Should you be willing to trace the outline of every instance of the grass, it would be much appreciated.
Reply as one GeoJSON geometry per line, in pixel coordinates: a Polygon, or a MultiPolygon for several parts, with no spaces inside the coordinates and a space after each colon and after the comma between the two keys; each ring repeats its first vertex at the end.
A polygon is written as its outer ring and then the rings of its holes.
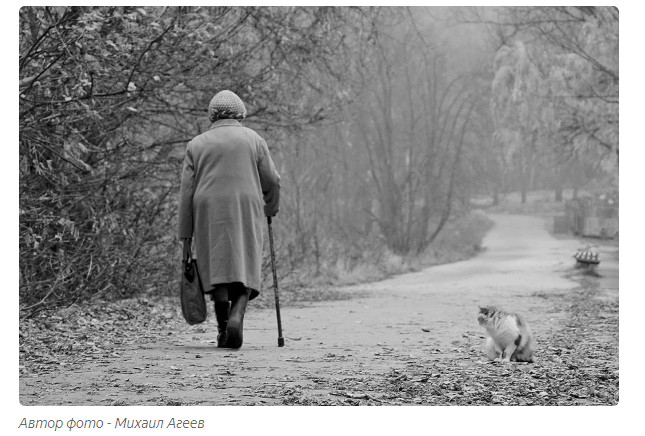
{"type": "Polygon", "coordinates": [[[480,252],[482,239],[494,224],[483,212],[473,211],[446,224],[437,238],[421,255],[414,257],[399,256],[388,252],[378,265],[361,265],[356,269],[352,271],[350,276],[355,280],[353,283],[365,282],[374,277],[381,279],[398,274],[417,271],[435,265],[451,263],[472,258],[480,252]]]}
{"type": "MultiPolygon", "coordinates": [[[[288,305],[308,301],[327,301],[349,299],[352,295],[336,288],[356,284],[374,282],[399,274],[417,271],[432,266],[465,260],[476,256],[481,249],[481,241],[493,224],[482,211],[474,211],[447,223],[433,244],[420,256],[412,257],[396,255],[385,248],[379,255],[371,258],[368,256],[349,269],[346,263],[339,259],[327,266],[324,272],[316,276],[303,274],[298,280],[280,282],[280,305],[288,305]]],[[[254,307],[273,307],[273,292],[263,292],[254,302],[254,307]]]]}
{"type": "Polygon", "coordinates": [[[482,250],[482,241],[487,232],[492,228],[493,223],[484,213],[476,210],[452,223],[449,223],[439,236],[433,245],[416,260],[420,269],[430,266],[456,262],[474,257],[482,250]]]}

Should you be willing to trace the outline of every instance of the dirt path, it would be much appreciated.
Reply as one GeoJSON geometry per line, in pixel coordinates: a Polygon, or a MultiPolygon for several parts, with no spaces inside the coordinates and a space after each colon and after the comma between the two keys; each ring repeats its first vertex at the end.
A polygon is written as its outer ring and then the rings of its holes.
{"type": "Polygon", "coordinates": [[[212,316],[204,325],[194,327],[182,326],[163,337],[153,335],[140,346],[130,346],[119,352],[120,357],[100,360],[69,370],[20,379],[21,404],[118,405],[330,404],[342,394],[342,400],[377,398],[379,381],[410,364],[429,365],[436,360],[479,357],[479,349],[464,349],[463,339],[483,345],[483,331],[475,321],[479,305],[495,304],[526,314],[538,340],[553,335],[565,313],[554,307],[548,295],[568,292],[579,284],[563,277],[572,264],[572,255],[578,246],[575,240],[556,240],[546,231],[541,218],[509,215],[490,216],[496,224],[483,242],[485,251],[474,259],[398,276],[378,283],[349,287],[344,290],[355,294],[352,299],[283,308],[282,315],[286,346],[278,349],[275,313],[270,310],[249,310],[245,324],[244,347],[236,351],[215,348],[216,325],[212,316]],[[369,394],[354,395],[343,388],[362,385],[369,386],[369,394]]]}

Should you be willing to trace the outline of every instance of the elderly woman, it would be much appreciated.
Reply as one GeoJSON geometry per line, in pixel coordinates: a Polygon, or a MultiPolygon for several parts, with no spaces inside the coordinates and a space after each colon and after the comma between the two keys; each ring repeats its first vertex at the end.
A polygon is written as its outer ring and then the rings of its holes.
{"type": "Polygon", "coordinates": [[[246,109],[241,99],[233,92],[225,90],[215,94],[209,106],[209,117],[212,124],[208,130],[190,141],[187,145],[183,167],[179,201],[178,237],[184,241],[184,258],[191,249],[191,239],[194,235],[197,265],[202,284],[214,303],[218,326],[217,347],[240,348],[243,341],[243,320],[248,301],[257,297],[260,293],[264,216],[274,216],[279,210],[280,177],[275,168],[265,140],[254,131],[241,125],[246,115],[246,109]]]}

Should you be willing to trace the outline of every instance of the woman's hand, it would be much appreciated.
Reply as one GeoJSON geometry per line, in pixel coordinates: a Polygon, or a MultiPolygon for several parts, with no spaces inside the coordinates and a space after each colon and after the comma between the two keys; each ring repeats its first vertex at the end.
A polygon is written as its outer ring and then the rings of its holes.
{"type": "Polygon", "coordinates": [[[183,241],[182,259],[187,259],[191,257],[191,247],[192,239],[190,238],[184,238],[183,241]]]}

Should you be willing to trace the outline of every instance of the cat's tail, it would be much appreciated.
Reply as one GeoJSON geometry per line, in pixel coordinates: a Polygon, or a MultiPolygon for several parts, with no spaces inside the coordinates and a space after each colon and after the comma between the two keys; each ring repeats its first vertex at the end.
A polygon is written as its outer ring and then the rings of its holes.
{"type": "Polygon", "coordinates": [[[534,350],[533,349],[533,344],[529,341],[525,346],[518,350],[514,355],[514,359],[518,362],[522,362],[535,363],[535,360],[533,354],[534,350]]]}

